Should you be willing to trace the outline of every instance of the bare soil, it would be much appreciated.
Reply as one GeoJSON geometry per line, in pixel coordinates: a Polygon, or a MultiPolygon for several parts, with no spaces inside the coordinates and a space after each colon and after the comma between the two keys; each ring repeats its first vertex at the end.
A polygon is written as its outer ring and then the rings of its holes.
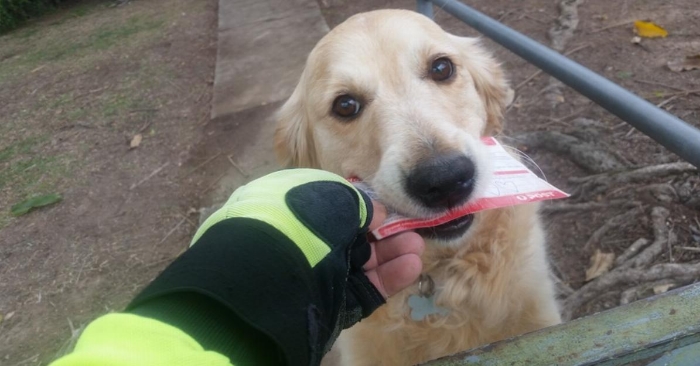
{"type": "MultiPolygon", "coordinates": [[[[695,126],[700,126],[700,71],[673,72],[666,66],[667,62],[681,57],[700,54],[700,10],[694,0],[654,1],[611,1],[589,0],[578,5],[579,22],[572,38],[568,40],[564,52],[574,50],[569,57],[665,109],[695,126]],[[669,31],[667,38],[645,39],[638,46],[630,41],[634,36],[632,20],[653,20],[669,31]]],[[[644,179],[634,183],[616,184],[593,194],[583,192],[569,199],[569,203],[601,202],[602,207],[586,210],[559,211],[545,216],[550,254],[556,274],[572,291],[585,285],[585,273],[596,250],[619,255],[638,238],[654,239],[650,216],[653,207],[666,207],[670,213],[666,222],[669,232],[677,237],[649,264],[698,262],[700,246],[700,206],[697,199],[700,187],[698,171],[644,179]],[[643,209],[641,214],[618,225],[603,235],[601,240],[586,246],[593,233],[609,219],[630,210],[630,206],[606,204],[616,200],[631,202],[643,209]],[[659,189],[667,189],[667,195],[659,194],[659,189]]],[[[678,157],[571,89],[564,87],[555,106],[548,100],[550,77],[543,73],[520,85],[538,70],[534,67],[486,38],[485,43],[502,63],[516,92],[516,97],[506,116],[507,129],[504,135],[516,137],[534,131],[551,131],[564,133],[592,144],[589,150],[602,151],[611,156],[626,169],[680,161],[678,157]]],[[[534,0],[519,2],[501,0],[472,0],[469,5],[546,45],[551,45],[550,31],[560,14],[556,1],[534,0]]],[[[549,181],[568,192],[576,192],[582,185],[569,180],[573,177],[585,177],[605,170],[595,171],[567,153],[552,151],[552,144],[539,144],[535,147],[504,137],[506,141],[528,154],[544,172],[549,181]]],[[[318,0],[330,28],[356,13],[383,8],[415,9],[415,0],[356,0],[318,0]]],[[[573,310],[573,318],[618,306],[623,291],[640,284],[626,283],[609,288],[607,292],[573,310]]],[[[435,21],[447,30],[458,35],[479,36],[476,32],[448,14],[435,8],[435,21]]],[[[672,288],[697,280],[697,273],[692,279],[663,279],[672,288]]],[[[647,287],[641,286],[634,299],[653,295],[654,282],[647,287]]]]}
{"type": "Polygon", "coordinates": [[[103,1],[82,1],[0,37],[0,271],[0,365],[44,365],[71,346],[79,330],[98,314],[122,309],[135,293],[186,248],[197,223],[200,196],[210,184],[202,175],[207,157],[198,156],[193,148],[200,143],[204,124],[208,121],[216,51],[217,1],[154,0],[124,2],[119,6],[103,1]],[[64,201],[15,218],[9,215],[10,206],[30,196],[59,192],[64,201]],[[138,147],[130,148],[131,139],[141,133],[142,141],[138,147]]]}

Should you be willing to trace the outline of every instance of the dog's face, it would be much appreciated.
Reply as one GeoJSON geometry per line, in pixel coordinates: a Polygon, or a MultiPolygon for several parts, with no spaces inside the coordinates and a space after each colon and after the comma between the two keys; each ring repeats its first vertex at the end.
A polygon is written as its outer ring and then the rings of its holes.
{"type": "MultiPolygon", "coordinates": [[[[475,39],[456,37],[445,32],[428,18],[414,12],[398,10],[383,10],[353,16],[322,39],[310,54],[299,84],[278,115],[279,123],[275,138],[277,153],[285,165],[321,168],[346,177],[358,177],[371,185],[385,204],[407,216],[420,217],[438,214],[466,202],[481,191],[490,175],[490,163],[484,153],[479,137],[499,132],[508,88],[499,65],[479,46],[475,39]]],[[[438,227],[425,234],[441,241],[454,241],[464,235],[471,223],[471,216],[438,227]]]]}

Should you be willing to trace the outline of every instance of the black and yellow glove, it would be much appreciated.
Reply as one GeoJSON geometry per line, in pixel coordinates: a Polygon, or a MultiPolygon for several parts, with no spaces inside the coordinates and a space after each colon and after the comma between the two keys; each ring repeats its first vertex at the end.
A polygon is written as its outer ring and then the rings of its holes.
{"type": "Polygon", "coordinates": [[[268,350],[270,363],[285,363],[289,365],[317,365],[342,330],[369,315],[384,302],[384,298],[365,275],[361,267],[370,259],[371,249],[366,237],[373,210],[370,199],[339,176],[318,170],[298,169],[281,171],[261,178],[237,190],[223,207],[206,220],[193,239],[191,248],[174,262],[131,303],[128,310],[133,313],[154,318],[176,326],[191,335],[206,348],[210,347],[227,356],[234,340],[225,337],[234,327],[239,335],[242,325],[260,334],[259,342],[271,342],[280,353],[268,350]],[[217,336],[212,336],[211,326],[218,329],[217,336]],[[208,331],[201,331],[202,323],[207,323],[208,331]],[[212,314],[201,313],[203,307],[212,314]]]}

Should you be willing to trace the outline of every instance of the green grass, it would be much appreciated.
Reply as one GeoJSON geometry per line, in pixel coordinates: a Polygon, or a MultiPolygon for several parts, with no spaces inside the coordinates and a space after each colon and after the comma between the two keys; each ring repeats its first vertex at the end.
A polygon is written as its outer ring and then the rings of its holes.
{"type": "Polygon", "coordinates": [[[161,20],[151,20],[146,17],[138,16],[134,16],[122,24],[108,24],[96,29],[85,35],[80,35],[75,38],[68,38],[58,39],[28,54],[22,58],[24,62],[35,64],[52,61],[58,61],[75,56],[89,56],[92,52],[106,50],[124,42],[134,35],[161,27],[165,22],[161,20]]]}
{"type": "Polygon", "coordinates": [[[4,148],[0,151],[0,163],[8,162],[17,155],[21,154],[25,154],[29,153],[33,149],[40,143],[46,140],[46,137],[31,137],[24,140],[11,145],[4,148]]]}
{"type": "Polygon", "coordinates": [[[52,193],[61,193],[55,191],[61,180],[72,171],[75,162],[65,155],[43,155],[38,151],[48,140],[48,136],[31,137],[0,150],[0,190],[8,187],[12,188],[11,201],[0,207],[0,230],[12,220],[9,210],[11,206],[23,200],[33,196],[52,193]]]}
{"type": "MultiPolygon", "coordinates": [[[[0,89],[9,90],[26,85],[33,85],[25,97],[0,118],[0,189],[3,203],[0,207],[0,230],[13,220],[9,209],[12,205],[37,195],[57,193],[67,184],[76,184],[88,152],[94,145],[91,141],[71,141],[71,145],[57,145],[56,149],[48,145],[58,129],[80,124],[78,128],[106,128],[120,131],[137,129],[155,112],[142,109],[157,108],[160,102],[148,93],[175,71],[164,66],[145,63],[94,94],[87,89],[74,88],[75,75],[80,73],[95,74],[94,68],[103,64],[111,65],[124,55],[135,55],[145,45],[163,37],[170,21],[181,14],[174,9],[161,9],[156,12],[143,13],[130,11],[127,7],[109,8],[104,2],[90,1],[60,10],[47,17],[34,20],[0,37],[0,89]]],[[[140,62],[129,62],[136,65],[140,62]]]]}
{"type": "MultiPolygon", "coordinates": [[[[91,18],[103,15],[97,10],[102,6],[95,4],[88,4],[75,9],[60,19],[60,24],[32,24],[0,38],[0,60],[7,58],[0,62],[0,83],[8,82],[17,79],[17,75],[30,71],[41,65],[55,66],[68,62],[75,66],[96,61],[103,52],[123,46],[133,47],[143,41],[162,34],[158,32],[166,23],[164,14],[155,17],[137,14],[121,20],[116,17],[105,22],[90,22],[91,18]],[[92,23],[97,24],[93,28],[92,23]]],[[[110,12],[114,9],[104,9],[103,12],[110,12]]]]}

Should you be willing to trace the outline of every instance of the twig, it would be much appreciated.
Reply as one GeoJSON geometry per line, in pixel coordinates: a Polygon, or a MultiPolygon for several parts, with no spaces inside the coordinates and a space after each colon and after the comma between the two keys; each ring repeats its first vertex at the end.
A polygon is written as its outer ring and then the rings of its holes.
{"type": "Polygon", "coordinates": [[[209,191],[215,187],[217,183],[227,175],[226,172],[224,172],[207,187],[201,192],[202,195],[209,192],[209,191]]]}
{"type": "Polygon", "coordinates": [[[137,133],[141,133],[145,131],[152,123],[152,122],[153,121],[149,120],[137,131],[137,133]]]}
{"type": "Polygon", "coordinates": [[[164,164],[158,168],[156,169],[147,176],[137,183],[132,185],[129,190],[132,190],[139,186],[153,177],[170,164],[170,162],[169,161],[164,164]]]}
{"type": "Polygon", "coordinates": [[[184,218],[178,222],[162,239],[159,243],[160,244],[161,244],[171,236],[186,220],[187,222],[187,218],[184,218]]]}
{"type": "Polygon", "coordinates": [[[696,89],[692,90],[684,90],[675,92],[663,93],[656,94],[649,96],[650,98],[655,97],[659,97],[659,98],[663,97],[674,96],[683,96],[691,94],[700,94],[700,89],[696,89]]]}
{"type": "Polygon", "coordinates": [[[166,81],[172,85],[174,87],[182,94],[186,93],[185,92],[181,87],[176,84],[171,80],[170,79],[166,79],[166,81]]]}
{"type": "Polygon", "coordinates": [[[40,355],[41,354],[37,354],[35,355],[30,357],[12,365],[10,366],[19,366],[27,364],[31,362],[32,363],[37,361],[40,355]]]}
{"type": "Polygon", "coordinates": [[[522,17],[525,18],[533,20],[541,24],[548,24],[548,22],[538,19],[527,14],[523,14],[522,17]]]}
{"type": "Polygon", "coordinates": [[[700,248],[694,247],[690,247],[683,246],[679,247],[675,247],[677,248],[675,249],[682,250],[693,252],[700,253],[700,248]]]}
{"type": "MultiPolygon", "coordinates": [[[[523,86],[528,83],[533,79],[540,75],[543,71],[542,70],[538,70],[516,86],[514,89],[516,91],[523,86]]],[[[591,44],[586,44],[572,49],[568,51],[563,54],[565,56],[569,56],[574,53],[591,46],[591,44]]]]}
{"type": "Polygon", "coordinates": [[[678,98],[679,96],[677,95],[675,95],[661,102],[656,105],[659,109],[660,108],[672,101],[678,98]]]}
{"type": "Polygon", "coordinates": [[[191,220],[187,217],[188,216],[179,212],[177,212],[178,215],[184,219],[188,221],[187,222],[195,228],[197,228],[197,225],[191,220]]]}
{"type": "Polygon", "coordinates": [[[206,160],[198,165],[194,168],[185,174],[184,175],[183,177],[187,176],[204,166],[218,157],[223,153],[219,152],[218,153],[211,157],[206,160]]]}
{"type": "Polygon", "coordinates": [[[632,79],[632,81],[639,83],[651,85],[655,86],[659,86],[671,89],[678,91],[684,91],[684,89],[666,84],[658,82],[645,80],[639,79],[632,79]]]}
{"type": "Polygon", "coordinates": [[[542,206],[541,211],[546,214],[549,214],[565,212],[573,212],[607,208],[613,206],[638,206],[640,203],[636,201],[630,201],[627,199],[619,199],[617,200],[612,200],[608,202],[596,202],[574,203],[562,203],[556,202],[548,203],[542,206]]]}
{"type": "Polygon", "coordinates": [[[629,259],[636,255],[638,252],[649,244],[648,240],[644,238],[639,238],[626,249],[621,255],[617,257],[614,263],[615,267],[619,267],[629,259]]]}
{"type": "Polygon", "coordinates": [[[590,31],[589,34],[592,34],[600,32],[606,30],[623,26],[628,25],[633,23],[633,21],[628,20],[626,21],[625,21],[609,25],[610,26],[605,26],[605,27],[590,31]]]}
{"type": "Polygon", "coordinates": [[[586,250],[590,248],[595,245],[598,245],[603,237],[612,229],[618,229],[631,221],[643,211],[641,207],[635,207],[635,208],[619,215],[613,217],[607,220],[604,225],[597,229],[590,237],[586,243],[583,248],[586,250]]]}
{"type": "Polygon", "coordinates": [[[505,12],[497,19],[497,21],[502,23],[505,18],[509,15],[511,14],[516,10],[509,10],[505,12]]]}
{"type": "Polygon", "coordinates": [[[249,174],[244,171],[238,164],[236,164],[232,158],[232,155],[228,155],[227,157],[229,161],[245,178],[249,177],[249,174]]]}

